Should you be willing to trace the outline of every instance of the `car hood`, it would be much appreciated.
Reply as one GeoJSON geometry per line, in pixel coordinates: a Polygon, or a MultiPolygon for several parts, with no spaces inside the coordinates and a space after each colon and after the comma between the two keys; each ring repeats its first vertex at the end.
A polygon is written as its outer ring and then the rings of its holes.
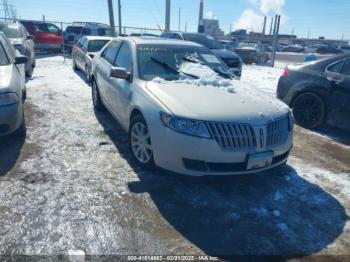
{"type": "Polygon", "coordinates": [[[220,58],[229,59],[239,59],[239,56],[233,52],[225,49],[212,49],[211,51],[217,56],[220,58]]]}
{"type": "Polygon", "coordinates": [[[281,117],[289,112],[289,108],[277,99],[273,99],[263,94],[256,89],[240,85],[239,81],[234,81],[234,86],[231,88],[222,88],[215,86],[207,85],[203,86],[199,86],[195,84],[179,83],[175,81],[171,81],[160,83],[153,81],[147,82],[146,89],[162,103],[172,114],[183,117],[200,120],[230,122],[249,123],[253,125],[263,125],[272,120],[281,117]]]}

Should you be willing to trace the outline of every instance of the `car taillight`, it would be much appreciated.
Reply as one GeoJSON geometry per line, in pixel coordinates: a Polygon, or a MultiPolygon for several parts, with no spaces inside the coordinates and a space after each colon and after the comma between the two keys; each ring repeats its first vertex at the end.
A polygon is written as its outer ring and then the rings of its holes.
{"type": "Polygon", "coordinates": [[[282,72],[282,77],[286,77],[285,78],[289,77],[289,73],[288,69],[285,69],[283,73],[282,72]]]}

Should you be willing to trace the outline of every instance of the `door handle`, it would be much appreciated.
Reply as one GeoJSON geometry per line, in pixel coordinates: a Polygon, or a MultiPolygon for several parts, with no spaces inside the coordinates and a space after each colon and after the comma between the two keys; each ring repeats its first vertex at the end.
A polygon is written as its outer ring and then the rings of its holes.
{"type": "Polygon", "coordinates": [[[327,77],[327,80],[331,82],[333,82],[337,84],[340,83],[343,79],[340,77],[327,77]]]}

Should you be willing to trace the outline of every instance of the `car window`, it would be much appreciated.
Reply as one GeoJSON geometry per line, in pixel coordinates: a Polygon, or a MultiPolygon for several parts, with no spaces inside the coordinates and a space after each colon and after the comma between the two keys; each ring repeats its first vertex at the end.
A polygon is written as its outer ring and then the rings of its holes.
{"type": "Polygon", "coordinates": [[[349,59],[347,60],[346,60],[343,66],[341,73],[346,75],[350,76],[350,59],[349,59]]]}
{"type": "Polygon", "coordinates": [[[35,29],[35,31],[40,32],[47,32],[48,30],[46,24],[40,23],[42,24],[36,24],[34,25],[35,29]]]}
{"type": "Polygon", "coordinates": [[[59,33],[60,31],[60,30],[56,25],[52,24],[47,24],[47,28],[49,33],[59,33]]]}
{"type": "Polygon", "coordinates": [[[97,31],[98,35],[101,36],[111,36],[111,30],[106,28],[98,28],[97,31]]]}
{"type": "Polygon", "coordinates": [[[111,42],[108,46],[104,51],[103,55],[102,56],[106,61],[113,65],[115,61],[119,48],[120,44],[119,42],[111,42]]]}
{"type": "Polygon", "coordinates": [[[334,64],[329,66],[327,69],[329,72],[340,73],[342,69],[344,62],[345,61],[342,61],[338,62],[334,64]]]}
{"type": "Polygon", "coordinates": [[[85,28],[82,30],[82,34],[85,35],[91,35],[91,29],[87,28],[85,28]]]}
{"type": "Polygon", "coordinates": [[[91,40],[90,42],[89,40],[88,47],[88,52],[97,52],[101,50],[108,42],[110,40],[91,40]]]}
{"type": "Polygon", "coordinates": [[[0,41],[0,66],[9,65],[9,63],[10,63],[8,58],[5,52],[4,47],[0,41]]]}
{"type": "Polygon", "coordinates": [[[175,34],[172,34],[171,38],[175,39],[182,40],[182,38],[179,34],[173,33],[175,34]]]}
{"type": "Polygon", "coordinates": [[[68,28],[67,26],[66,33],[80,34],[82,30],[82,27],[69,26],[68,28]]]}
{"type": "Polygon", "coordinates": [[[128,44],[124,42],[121,47],[118,53],[115,64],[116,66],[125,68],[129,72],[133,71],[132,70],[132,55],[131,50],[128,44]]]}
{"type": "Polygon", "coordinates": [[[21,38],[23,37],[23,33],[20,28],[16,25],[6,24],[0,24],[0,31],[2,31],[6,37],[11,38],[21,38]]]}

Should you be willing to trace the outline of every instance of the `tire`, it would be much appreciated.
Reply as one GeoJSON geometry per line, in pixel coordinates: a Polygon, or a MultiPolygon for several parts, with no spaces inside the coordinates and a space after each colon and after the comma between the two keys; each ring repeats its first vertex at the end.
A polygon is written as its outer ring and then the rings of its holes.
{"type": "Polygon", "coordinates": [[[72,66],[74,71],[77,71],[78,69],[76,62],[74,58],[72,58],[72,66]]]}
{"type": "Polygon", "coordinates": [[[137,115],[132,118],[129,131],[129,145],[134,159],[135,159],[139,166],[146,170],[153,170],[155,167],[152,145],[147,124],[143,117],[141,115],[137,115]]]}
{"type": "Polygon", "coordinates": [[[23,113],[21,125],[19,127],[12,135],[17,137],[21,137],[26,136],[26,126],[24,113],[23,113]]]}
{"type": "Polygon", "coordinates": [[[104,106],[101,99],[99,91],[98,86],[95,80],[93,80],[92,83],[92,98],[94,109],[96,109],[98,111],[102,111],[104,108],[104,106]]]}
{"type": "Polygon", "coordinates": [[[22,103],[25,103],[27,96],[27,92],[25,88],[22,93],[22,103]]]}
{"type": "Polygon", "coordinates": [[[88,84],[89,83],[91,83],[91,76],[90,71],[88,65],[85,65],[85,71],[88,84]]]}
{"type": "Polygon", "coordinates": [[[33,74],[34,69],[32,65],[31,65],[29,69],[28,70],[27,69],[25,73],[26,77],[30,77],[31,78],[33,74]]]}
{"type": "Polygon", "coordinates": [[[293,116],[297,124],[305,128],[310,129],[319,128],[323,126],[325,121],[326,115],[326,109],[325,104],[322,98],[318,95],[314,93],[309,92],[303,93],[297,96],[294,101],[292,106],[293,116]]]}

